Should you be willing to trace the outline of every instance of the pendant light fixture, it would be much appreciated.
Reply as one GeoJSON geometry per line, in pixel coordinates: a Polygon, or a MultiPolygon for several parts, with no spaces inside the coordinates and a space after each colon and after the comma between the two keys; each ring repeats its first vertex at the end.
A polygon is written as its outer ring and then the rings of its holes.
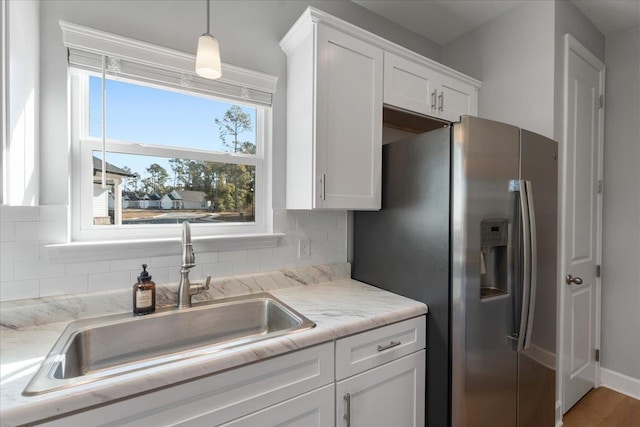
{"type": "Polygon", "coordinates": [[[199,37],[198,42],[196,60],[196,72],[199,76],[210,79],[215,79],[220,78],[222,74],[221,69],[220,51],[218,42],[210,33],[210,0],[206,0],[207,4],[206,13],[207,17],[206,32],[199,37]]]}

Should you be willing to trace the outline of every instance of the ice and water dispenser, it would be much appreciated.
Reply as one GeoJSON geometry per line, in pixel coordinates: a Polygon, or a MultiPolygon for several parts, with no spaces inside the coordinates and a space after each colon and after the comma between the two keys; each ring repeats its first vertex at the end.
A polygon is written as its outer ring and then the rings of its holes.
{"type": "Polygon", "coordinates": [[[508,219],[491,219],[481,220],[481,233],[480,276],[481,280],[480,293],[481,299],[505,295],[509,293],[508,282],[509,267],[508,244],[509,239],[508,230],[508,219]]]}

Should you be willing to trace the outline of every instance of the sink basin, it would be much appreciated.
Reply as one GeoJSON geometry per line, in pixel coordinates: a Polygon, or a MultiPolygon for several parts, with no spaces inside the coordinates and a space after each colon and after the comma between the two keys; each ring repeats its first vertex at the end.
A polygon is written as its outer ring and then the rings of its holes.
{"type": "Polygon", "coordinates": [[[312,328],[316,325],[268,293],[260,293],[197,304],[188,309],[178,310],[174,308],[162,309],[148,316],[134,317],[129,314],[115,315],[75,321],[69,324],[52,349],[41,367],[22,393],[29,396],[91,382],[118,375],[216,352],[312,328]]]}

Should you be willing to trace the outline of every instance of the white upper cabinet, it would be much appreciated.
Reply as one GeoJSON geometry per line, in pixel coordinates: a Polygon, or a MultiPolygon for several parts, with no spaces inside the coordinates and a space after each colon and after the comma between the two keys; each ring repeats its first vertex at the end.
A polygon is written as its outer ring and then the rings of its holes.
{"type": "Polygon", "coordinates": [[[412,60],[390,52],[385,52],[384,59],[384,104],[448,121],[458,121],[461,115],[477,115],[477,93],[480,86],[479,82],[427,59],[416,55],[412,60]]]}
{"type": "Polygon", "coordinates": [[[477,115],[477,93],[481,83],[475,80],[366,31],[309,6],[280,42],[280,46],[287,55],[287,134],[286,208],[291,209],[325,209],[378,210],[381,206],[382,104],[450,121],[457,121],[461,115],[477,115]]]}
{"type": "Polygon", "coordinates": [[[381,181],[383,51],[361,39],[324,23],[312,9],[308,9],[280,43],[288,58],[287,123],[287,209],[340,209],[371,210],[380,209],[381,181]]]}
{"type": "Polygon", "coordinates": [[[386,52],[384,56],[384,103],[390,105],[426,115],[435,116],[436,114],[438,89],[437,84],[434,80],[434,74],[431,70],[416,63],[386,52]]]}

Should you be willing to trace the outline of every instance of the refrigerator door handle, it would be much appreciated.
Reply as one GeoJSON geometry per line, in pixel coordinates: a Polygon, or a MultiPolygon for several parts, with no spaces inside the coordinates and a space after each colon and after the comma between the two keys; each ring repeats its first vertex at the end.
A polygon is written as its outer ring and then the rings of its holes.
{"type": "Polygon", "coordinates": [[[522,286],[522,304],[520,316],[520,322],[518,336],[517,352],[524,350],[524,340],[526,335],[528,315],[529,302],[531,282],[531,258],[530,254],[531,246],[531,238],[529,216],[529,210],[526,181],[520,179],[519,184],[519,198],[520,204],[522,233],[523,255],[522,286]]]}
{"type": "Polygon", "coordinates": [[[529,224],[530,258],[530,280],[529,301],[526,331],[524,338],[524,342],[523,346],[525,350],[530,348],[534,316],[536,298],[537,276],[537,235],[535,210],[533,196],[533,190],[531,181],[526,181],[526,189],[528,208],[529,224]]]}

